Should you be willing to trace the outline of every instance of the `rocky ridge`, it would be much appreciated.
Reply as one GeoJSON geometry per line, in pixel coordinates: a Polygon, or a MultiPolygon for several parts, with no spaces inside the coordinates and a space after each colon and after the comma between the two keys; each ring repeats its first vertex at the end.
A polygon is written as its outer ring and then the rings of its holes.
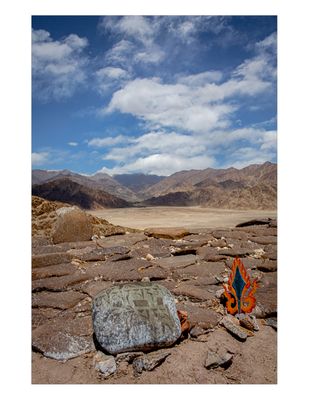
{"type": "Polygon", "coordinates": [[[37,196],[32,196],[32,240],[33,246],[44,244],[55,244],[59,241],[71,241],[71,240],[63,240],[63,235],[66,229],[66,211],[71,211],[71,219],[68,220],[68,225],[70,228],[68,233],[72,236],[73,241],[80,240],[90,240],[93,236],[97,237],[124,234],[127,232],[135,232],[138,230],[116,226],[103,219],[85,213],[77,207],[73,207],[69,204],[55,201],[49,201],[37,196]],[[77,231],[80,226],[80,232],[77,231]]]}
{"type": "Polygon", "coordinates": [[[253,221],[249,224],[231,229],[208,229],[198,232],[179,229],[149,229],[144,232],[129,231],[123,228],[121,233],[107,223],[110,235],[94,235],[88,240],[53,243],[50,233],[53,229],[56,211],[63,208],[63,204],[47,202],[34,197],[33,214],[37,224],[34,233],[32,260],[32,342],[33,354],[32,383],[276,383],[277,301],[277,229],[275,220],[253,221]],[[177,308],[182,315],[187,315],[188,323],[180,339],[172,346],[166,349],[121,353],[114,355],[104,353],[96,341],[93,332],[91,310],[93,298],[101,291],[120,283],[153,281],[168,289],[175,298],[177,308]],[[235,255],[241,258],[251,278],[257,278],[259,285],[256,295],[257,305],[249,321],[242,321],[226,314],[222,292],[222,284],[227,281],[235,255]],[[41,236],[49,225],[49,235],[41,236]]]}
{"type": "Polygon", "coordinates": [[[106,174],[100,173],[90,176],[81,175],[67,171],[50,171],[34,170],[32,174],[33,184],[33,194],[52,200],[65,201],[84,208],[136,206],[198,206],[231,209],[276,209],[277,203],[277,165],[269,162],[262,164],[256,164],[240,169],[233,168],[223,169],[213,169],[181,171],[166,177],[161,177],[153,175],[133,174],[115,175],[113,178],[106,174]]]}
{"type": "Polygon", "coordinates": [[[32,186],[32,194],[53,201],[61,201],[75,205],[84,209],[94,209],[107,207],[108,208],[119,208],[129,206],[128,202],[102,190],[91,188],[73,181],[69,178],[59,178],[51,181],[32,186]]]}

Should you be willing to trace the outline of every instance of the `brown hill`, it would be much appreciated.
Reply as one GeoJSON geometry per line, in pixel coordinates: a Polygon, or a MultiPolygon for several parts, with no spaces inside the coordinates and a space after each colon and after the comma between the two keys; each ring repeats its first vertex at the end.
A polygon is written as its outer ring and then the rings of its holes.
{"type": "Polygon", "coordinates": [[[149,205],[158,205],[191,206],[198,205],[210,207],[232,209],[276,209],[277,205],[277,168],[276,164],[268,163],[260,165],[252,165],[240,170],[233,168],[222,170],[207,169],[202,171],[183,171],[175,174],[165,179],[148,189],[147,193],[155,193],[155,195],[145,200],[142,204],[149,205]]]}
{"type": "Polygon", "coordinates": [[[108,208],[119,208],[128,206],[130,204],[124,200],[105,192],[104,191],[90,188],[73,181],[67,178],[58,179],[43,183],[44,184],[33,185],[32,190],[32,194],[48,200],[64,202],[78,206],[84,209],[93,209],[105,207],[108,208]]]}
{"type": "Polygon", "coordinates": [[[208,168],[204,170],[200,170],[180,171],[162,180],[158,183],[145,190],[143,194],[144,199],[160,196],[175,192],[191,192],[201,188],[209,186],[210,183],[222,183],[226,181],[226,185],[231,185],[238,186],[233,182],[238,182],[240,187],[250,187],[260,183],[269,184],[272,186],[276,187],[277,183],[277,165],[269,162],[262,164],[257,164],[251,165],[242,169],[237,169],[232,167],[227,169],[216,169],[208,168]]]}
{"type": "Polygon", "coordinates": [[[126,187],[122,185],[116,180],[107,174],[103,173],[97,173],[97,174],[88,176],[75,173],[68,170],[50,171],[36,169],[32,171],[32,185],[40,184],[60,179],[67,178],[72,181],[91,189],[101,190],[115,196],[130,202],[138,201],[139,199],[133,191],[126,187]]]}
{"type": "Polygon", "coordinates": [[[113,175],[113,179],[114,179],[122,185],[128,188],[134,192],[135,193],[139,194],[139,192],[143,192],[144,191],[151,186],[159,182],[166,177],[164,176],[152,175],[148,175],[140,173],[135,173],[137,174],[123,174],[113,175]]]}
{"type": "Polygon", "coordinates": [[[277,199],[277,192],[275,188],[270,185],[259,184],[251,187],[237,188],[231,188],[227,189],[219,186],[219,183],[206,188],[194,191],[180,192],[173,192],[162,196],[154,197],[146,200],[141,204],[149,206],[200,206],[217,208],[232,209],[276,209],[277,199]]]}

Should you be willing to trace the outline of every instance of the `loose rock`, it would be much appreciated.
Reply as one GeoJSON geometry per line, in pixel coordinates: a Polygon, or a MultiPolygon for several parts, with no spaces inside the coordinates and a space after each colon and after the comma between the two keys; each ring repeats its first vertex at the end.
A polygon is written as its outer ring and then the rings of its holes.
{"type": "Polygon", "coordinates": [[[246,340],[248,335],[247,334],[245,330],[239,326],[239,322],[238,321],[235,317],[229,316],[225,316],[220,322],[220,324],[224,326],[227,330],[230,333],[237,339],[241,341],[245,341],[246,340]]]}
{"type": "Polygon", "coordinates": [[[156,258],[152,255],[148,253],[145,258],[146,258],[147,261],[151,261],[155,259],[156,258]]]}
{"type": "Polygon", "coordinates": [[[256,317],[252,315],[244,314],[240,314],[239,322],[241,326],[251,331],[258,331],[259,329],[259,327],[256,320],[256,317]]]}
{"type": "Polygon", "coordinates": [[[268,318],[266,320],[265,319],[266,325],[270,326],[277,331],[277,319],[275,318],[268,318]]]}
{"type": "Polygon", "coordinates": [[[123,353],[117,354],[115,358],[116,364],[126,361],[125,362],[131,363],[135,358],[143,356],[145,354],[142,352],[125,352],[127,353],[123,353]]]}
{"type": "Polygon", "coordinates": [[[143,370],[147,371],[151,371],[152,370],[162,363],[171,353],[172,352],[167,351],[163,352],[162,352],[150,354],[134,359],[133,364],[134,371],[138,374],[142,372],[143,370]]]}
{"type": "Polygon", "coordinates": [[[228,353],[230,352],[224,352],[226,353],[219,354],[210,350],[209,350],[207,354],[207,355],[204,366],[208,369],[213,369],[219,367],[227,367],[231,364],[233,356],[233,354],[228,353]]]}
{"type": "Polygon", "coordinates": [[[194,326],[190,331],[190,333],[191,337],[196,338],[201,335],[205,334],[205,330],[201,328],[201,327],[197,325],[198,326],[194,326]]]}
{"type": "Polygon", "coordinates": [[[111,375],[116,372],[117,368],[114,356],[110,356],[106,355],[100,351],[98,351],[94,357],[94,365],[95,369],[101,373],[104,378],[105,378],[111,375]]]}

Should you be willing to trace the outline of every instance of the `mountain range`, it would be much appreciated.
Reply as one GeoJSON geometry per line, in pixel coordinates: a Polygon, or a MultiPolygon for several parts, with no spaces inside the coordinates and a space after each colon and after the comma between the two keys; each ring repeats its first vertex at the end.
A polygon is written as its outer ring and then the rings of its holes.
{"type": "Polygon", "coordinates": [[[51,200],[64,201],[88,209],[104,207],[153,206],[191,206],[196,205],[219,208],[254,209],[276,209],[277,203],[277,164],[267,162],[263,164],[253,164],[241,169],[232,168],[224,169],[213,169],[181,171],[167,177],[154,175],[136,174],[125,174],[110,176],[105,173],[98,173],[90,176],[78,174],[67,170],[56,171],[32,170],[32,178],[33,194],[51,200]]]}

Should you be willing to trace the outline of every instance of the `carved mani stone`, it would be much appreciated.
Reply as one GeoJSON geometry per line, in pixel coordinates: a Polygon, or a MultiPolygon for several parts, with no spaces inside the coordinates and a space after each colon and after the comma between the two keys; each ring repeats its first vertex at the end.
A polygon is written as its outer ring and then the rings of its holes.
{"type": "Polygon", "coordinates": [[[117,285],[102,291],[94,298],[92,309],[93,324],[94,330],[97,340],[104,350],[112,354],[130,351],[147,350],[163,347],[171,345],[180,337],[181,333],[180,321],[178,317],[174,299],[169,290],[155,283],[147,282],[142,283],[134,283],[117,285]]]}

